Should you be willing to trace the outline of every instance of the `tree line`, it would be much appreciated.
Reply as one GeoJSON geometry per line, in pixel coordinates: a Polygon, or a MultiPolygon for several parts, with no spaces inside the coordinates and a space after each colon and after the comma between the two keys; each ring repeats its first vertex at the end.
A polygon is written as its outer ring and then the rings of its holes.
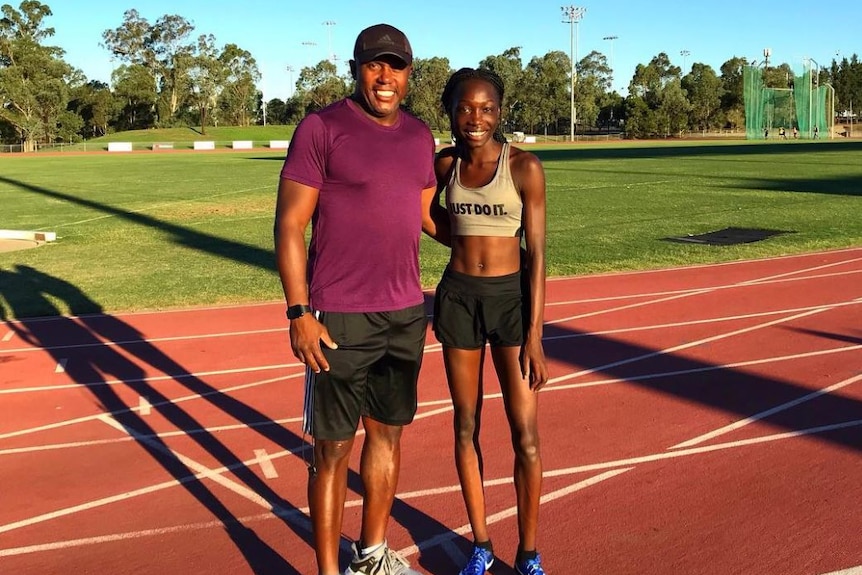
{"type": "MultiPolygon", "coordinates": [[[[213,34],[194,35],[195,27],[181,15],[165,15],[151,23],[133,9],[125,11],[121,24],[102,33],[102,44],[114,64],[110,85],[90,79],[65,61],[63,48],[48,44],[56,30],[46,25],[52,10],[37,0],[22,0],[18,9],[3,4],[0,22],[0,137],[4,143],[22,144],[26,152],[44,143],[75,142],[117,131],[176,126],[199,126],[204,134],[208,125],[296,124],[303,116],[353,92],[353,80],[328,59],[300,70],[292,96],[266,100],[258,86],[262,76],[252,54],[234,43],[218,46],[213,34]]],[[[614,74],[605,55],[594,50],[575,63],[574,76],[569,55],[558,50],[523,61],[520,47],[512,47],[498,55],[489,55],[476,65],[497,72],[506,83],[504,130],[549,135],[568,135],[571,123],[571,98],[573,89],[578,133],[617,130],[632,138],[667,137],[689,132],[744,128],[743,68],[755,64],[738,55],[727,60],[717,73],[711,66],[695,62],[687,72],[674,64],[665,52],[636,67],[625,97],[613,89],[614,74]]],[[[411,89],[403,105],[437,131],[448,131],[448,124],[438,98],[453,69],[446,57],[415,58],[411,89]]],[[[834,86],[836,112],[862,106],[862,65],[855,54],[817,70],[813,81],[834,86]]],[[[794,73],[789,64],[761,68],[766,87],[792,88],[794,73]]]]}

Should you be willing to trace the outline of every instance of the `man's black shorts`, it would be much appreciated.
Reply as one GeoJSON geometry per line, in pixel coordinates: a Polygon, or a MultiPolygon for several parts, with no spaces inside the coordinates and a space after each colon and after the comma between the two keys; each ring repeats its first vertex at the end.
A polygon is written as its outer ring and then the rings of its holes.
{"type": "Polygon", "coordinates": [[[330,371],[317,373],[306,370],[306,391],[303,430],[319,440],[345,440],[353,437],[361,417],[367,417],[388,425],[404,425],[412,421],[417,407],[417,382],[424,350],[428,322],[423,304],[401,310],[365,313],[316,312],[338,348],[334,350],[323,347],[324,354],[330,365],[330,371]]]}

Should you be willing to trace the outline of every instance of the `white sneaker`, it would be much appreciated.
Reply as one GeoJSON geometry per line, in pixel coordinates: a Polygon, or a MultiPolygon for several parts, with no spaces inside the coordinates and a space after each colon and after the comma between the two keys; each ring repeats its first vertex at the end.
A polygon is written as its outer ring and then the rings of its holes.
{"type": "Polygon", "coordinates": [[[385,541],[382,545],[373,552],[361,557],[356,542],[352,543],[353,557],[350,564],[344,572],[344,575],[409,575],[416,572],[409,569],[409,562],[390,549],[385,541]]]}

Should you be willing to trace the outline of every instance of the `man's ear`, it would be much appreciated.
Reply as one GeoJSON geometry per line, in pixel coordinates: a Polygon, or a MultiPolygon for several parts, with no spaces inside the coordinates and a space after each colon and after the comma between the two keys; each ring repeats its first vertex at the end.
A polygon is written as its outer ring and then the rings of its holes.
{"type": "Polygon", "coordinates": [[[355,60],[350,59],[349,62],[351,76],[355,81],[357,78],[357,65],[355,61],[355,60]]]}

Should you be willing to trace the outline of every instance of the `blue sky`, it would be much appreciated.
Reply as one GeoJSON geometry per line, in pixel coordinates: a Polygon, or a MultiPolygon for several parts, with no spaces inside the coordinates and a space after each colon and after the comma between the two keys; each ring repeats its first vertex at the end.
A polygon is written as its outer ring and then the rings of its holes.
{"type": "MultiPolygon", "coordinates": [[[[344,73],[357,33],[364,27],[381,22],[391,23],[407,33],[417,58],[448,57],[451,67],[476,66],[481,59],[520,45],[523,64],[554,49],[570,53],[570,25],[563,23],[561,5],[587,8],[575,33],[578,59],[595,50],[605,53],[615,69],[614,87],[623,93],[638,63],[646,64],[656,54],[666,52],[674,64],[690,69],[692,62],[706,63],[718,72],[722,63],[735,55],[762,62],[764,48],[771,48],[770,63],[786,63],[801,71],[807,57],[827,68],[833,59],[852,56],[862,51],[854,30],[862,20],[862,2],[854,0],[816,2],[812,0],[651,0],[601,0],[568,4],[538,0],[479,2],[452,0],[370,2],[365,0],[323,0],[308,2],[277,0],[266,2],[225,0],[42,0],[54,13],[45,24],[55,28],[57,34],[46,43],[64,48],[67,62],[83,71],[88,78],[108,82],[111,71],[110,53],[100,46],[103,31],[121,26],[125,10],[134,8],[151,23],[166,14],[180,14],[195,25],[193,35],[214,34],[218,47],[232,42],[252,53],[263,75],[262,86],[266,98],[287,98],[300,69],[325,59],[330,49],[339,60],[339,72],[344,73]]],[[[18,0],[6,0],[17,8],[18,0]]]]}

